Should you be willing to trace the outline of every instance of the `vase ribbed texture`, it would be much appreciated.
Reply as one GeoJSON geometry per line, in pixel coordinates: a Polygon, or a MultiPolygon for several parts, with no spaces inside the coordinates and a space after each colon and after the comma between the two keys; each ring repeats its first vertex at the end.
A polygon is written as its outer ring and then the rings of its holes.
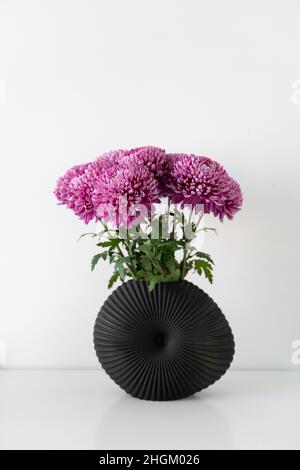
{"type": "Polygon", "coordinates": [[[94,329],[94,342],[97,356],[105,371],[125,391],[135,397],[150,400],[173,400],[189,396],[211,385],[223,376],[231,364],[234,354],[234,339],[227,320],[215,302],[202,290],[188,281],[158,284],[151,293],[144,282],[128,281],[116,289],[108,298],[99,312],[94,329]]]}

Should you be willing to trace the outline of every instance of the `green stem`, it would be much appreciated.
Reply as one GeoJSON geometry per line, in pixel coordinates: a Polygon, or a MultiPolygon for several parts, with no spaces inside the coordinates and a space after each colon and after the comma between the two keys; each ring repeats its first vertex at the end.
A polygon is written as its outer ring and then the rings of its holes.
{"type": "Polygon", "coordinates": [[[151,259],[152,263],[157,270],[158,270],[160,274],[164,275],[165,273],[159,262],[155,260],[152,257],[151,259]]]}
{"type": "Polygon", "coordinates": [[[187,245],[185,237],[185,218],[183,214],[182,219],[182,225],[183,243],[183,256],[181,270],[181,274],[180,279],[183,280],[185,276],[185,269],[187,253],[186,245],[187,245]]]}
{"type": "MultiPolygon", "coordinates": [[[[127,268],[133,279],[137,280],[135,275],[129,264],[130,263],[125,262],[125,264],[127,268]]],[[[117,250],[120,256],[123,258],[125,257],[124,254],[118,244],[117,246],[117,250]]]]}
{"type": "Polygon", "coordinates": [[[204,215],[205,214],[201,214],[195,227],[195,235],[197,232],[197,230],[200,223],[204,215]]]}
{"type": "Polygon", "coordinates": [[[181,280],[183,280],[185,276],[186,261],[187,257],[187,252],[186,245],[187,247],[186,240],[184,240],[183,251],[183,257],[181,271],[181,280]]]}

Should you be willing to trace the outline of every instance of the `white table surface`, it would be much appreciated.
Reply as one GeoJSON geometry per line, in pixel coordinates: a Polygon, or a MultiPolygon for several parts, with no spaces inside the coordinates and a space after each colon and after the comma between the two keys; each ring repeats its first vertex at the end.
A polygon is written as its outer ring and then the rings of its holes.
{"type": "Polygon", "coordinates": [[[245,372],[231,371],[220,381],[210,388],[190,398],[173,402],[151,402],[134,399],[123,392],[100,369],[95,371],[0,371],[0,449],[198,449],[300,449],[300,372],[245,372]]]}

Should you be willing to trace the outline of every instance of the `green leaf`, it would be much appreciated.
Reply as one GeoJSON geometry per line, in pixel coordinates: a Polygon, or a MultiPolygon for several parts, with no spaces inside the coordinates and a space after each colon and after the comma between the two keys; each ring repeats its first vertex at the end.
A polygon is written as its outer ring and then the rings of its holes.
{"type": "Polygon", "coordinates": [[[137,260],[135,256],[134,255],[130,255],[129,257],[129,261],[130,267],[134,270],[136,270],[137,266],[137,260]]]}
{"type": "Polygon", "coordinates": [[[113,249],[123,240],[118,238],[114,238],[108,241],[98,243],[97,246],[102,247],[109,247],[113,249]]]}
{"type": "Polygon", "coordinates": [[[196,256],[199,258],[201,258],[207,260],[209,263],[214,264],[214,262],[211,257],[211,256],[206,253],[202,252],[197,252],[193,255],[196,256]]]}
{"type": "Polygon", "coordinates": [[[178,240],[176,241],[178,246],[180,247],[184,247],[186,245],[186,241],[182,240],[178,240]]]}
{"type": "Polygon", "coordinates": [[[162,282],[175,282],[179,280],[181,274],[180,269],[176,269],[172,274],[167,274],[162,277],[162,282]]]}
{"type": "Polygon", "coordinates": [[[111,247],[111,241],[107,241],[105,242],[101,242],[97,243],[97,246],[102,247],[111,247]]]}
{"type": "Polygon", "coordinates": [[[150,292],[153,291],[156,285],[156,284],[160,282],[160,276],[152,276],[149,281],[148,286],[150,292]]]}
{"type": "Polygon", "coordinates": [[[204,265],[203,268],[204,273],[206,278],[207,278],[211,285],[213,283],[213,279],[212,268],[210,265],[204,265]]]}
{"type": "Polygon", "coordinates": [[[158,249],[162,250],[163,251],[175,251],[179,249],[180,249],[180,247],[178,243],[175,239],[171,240],[167,240],[163,242],[158,245],[158,249]]]}
{"type": "Polygon", "coordinates": [[[194,266],[199,275],[203,274],[201,273],[203,272],[205,276],[212,285],[213,280],[213,276],[212,272],[213,268],[211,264],[205,260],[204,259],[200,259],[195,261],[194,266]]]}
{"type": "Polygon", "coordinates": [[[91,265],[91,270],[93,271],[98,262],[101,258],[105,260],[106,260],[108,253],[106,252],[102,252],[104,253],[100,253],[96,255],[92,258],[91,265]]]}
{"type": "Polygon", "coordinates": [[[149,271],[152,272],[153,265],[152,265],[151,261],[148,257],[144,256],[143,255],[140,259],[140,263],[142,267],[145,271],[149,271]]]}
{"type": "Polygon", "coordinates": [[[147,280],[149,276],[149,273],[143,270],[138,270],[136,273],[136,277],[137,279],[142,281],[143,280],[147,280]]]}
{"type": "Polygon", "coordinates": [[[146,255],[150,255],[152,251],[152,247],[150,243],[149,244],[149,240],[147,240],[147,242],[140,244],[139,248],[141,252],[145,253],[146,255]]]}
{"type": "Polygon", "coordinates": [[[128,274],[128,270],[125,263],[129,263],[127,262],[130,261],[130,257],[120,257],[122,258],[118,258],[115,263],[115,267],[116,269],[119,273],[121,280],[124,280],[125,276],[128,274]]]}
{"type": "Polygon", "coordinates": [[[114,252],[109,250],[108,253],[108,260],[110,264],[114,263],[116,260],[117,258],[118,260],[118,255],[114,252]]]}
{"type": "Polygon", "coordinates": [[[174,274],[176,269],[176,261],[172,252],[170,252],[167,256],[166,253],[163,257],[163,259],[162,263],[167,269],[170,274],[174,274]]]}
{"type": "Polygon", "coordinates": [[[116,239],[112,239],[111,242],[111,248],[113,249],[117,247],[123,240],[119,238],[114,238],[116,239]]]}
{"type": "Polygon", "coordinates": [[[110,289],[118,279],[119,277],[119,272],[115,272],[111,277],[109,280],[108,284],[108,288],[110,289]]]}

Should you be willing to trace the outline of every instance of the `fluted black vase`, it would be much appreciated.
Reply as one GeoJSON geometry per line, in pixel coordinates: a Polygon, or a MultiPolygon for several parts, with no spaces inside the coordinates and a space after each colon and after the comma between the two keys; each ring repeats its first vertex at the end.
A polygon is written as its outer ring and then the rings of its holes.
{"type": "Polygon", "coordinates": [[[117,288],[108,298],[102,307],[96,320],[94,331],[94,344],[98,359],[109,376],[125,391],[135,397],[150,400],[174,400],[189,396],[211,385],[225,374],[231,363],[234,355],[234,338],[228,322],[215,302],[201,289],[187,281],[158,284],[151,293],[145,283],[131,280],[117,288]]]}

